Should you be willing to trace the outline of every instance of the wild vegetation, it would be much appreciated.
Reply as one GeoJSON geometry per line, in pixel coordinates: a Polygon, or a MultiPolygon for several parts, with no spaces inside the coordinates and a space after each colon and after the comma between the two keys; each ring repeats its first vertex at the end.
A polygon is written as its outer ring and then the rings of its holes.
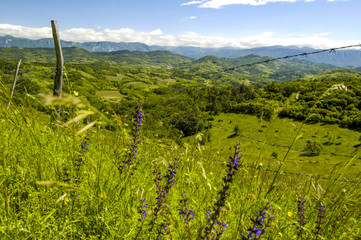
{"type": "MultiPolygon", "coordinates": [[[[207,78],[204,73],[214,71],[215,62],[210,57],[189,65],[182,63],[177,68],[165,69],[153,62],[144,68],[135,64],[121,65],[114,62],[70,63],[65,66],[64,96],[61,100],[51,97],[54,63],[38,63],[27,61],[22,64],[16,92],[8,110],[9,92],[16,64],[15,60],[0,60],[0,117],[1,161],[0,236],[4,239],[288,239],[361,239],[360,170],[361,161],[359,157],[360,135],[360,73],[348,70],[335,70],[293,81],[260,85],[267,77],[261,71],[270,75],[277,72],[275,66],[296,67],[283,62],[248,70],[250,81],[240,81],[236,74],[245,74],[241,71],[207,78]],[[62,105],[62,114],[58,122],[50,121],[55,105],[62,105]]],[[[315,74],[329,69],[316,69],[315,74]]]]}
{"type": "MultiPolygon", "coordinates": [[[[293,46],[286,47],[280,46],[261,47],[248,49],[226,48],[212,48],[190,47],[180,46],[180,47],[148,45],[137,42],[120,42],[116,43],[112,42],[85,42],[83,43],[67,41],[61,41],[63,47],[76,47],[81,48],[89,52],[110,52],[126,50],[131,51],[151,52],[152,51],[168,51],[172,53],[196,59],[211,55],[221,58],[235,58],[252,54],[271,57],[275,58],[308,52],[317,51],[317,49],[293,46]]],[[[314,63],[326,63],[341,67],[352,66],[359,66],[359,61],[361,54],[361,50],[354,50],[348,49],[345,51],[339,51],[325,52],[323,53],[305,56],[301,56],[299,59],[307,60],[314,63]]],[[[43,39],[35,40],[23,38],[18,38],[8,35],[6,36],[0,36],[0,47],[7,48],[13,47],[26,48],[54,48],[54,44],[53,39],[43,39]]]]}

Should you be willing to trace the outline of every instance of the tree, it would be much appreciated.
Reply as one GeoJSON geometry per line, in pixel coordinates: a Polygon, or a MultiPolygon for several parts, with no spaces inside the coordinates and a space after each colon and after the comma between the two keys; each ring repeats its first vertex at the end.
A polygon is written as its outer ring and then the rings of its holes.
{"type": "Polygon", "coordinates": [[[323,148],[323,145],[320,143],[316,141],[310,140],[308,140],[305,147],[303,151],[307,152],[303,155],[314,156],[318,156],[321,152],[323,148]]]}

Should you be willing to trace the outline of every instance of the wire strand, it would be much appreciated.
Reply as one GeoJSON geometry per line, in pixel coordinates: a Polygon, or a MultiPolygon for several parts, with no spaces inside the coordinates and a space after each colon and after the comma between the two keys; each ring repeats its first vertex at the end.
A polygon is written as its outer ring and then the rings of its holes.
{"type": "Polygon", "coordinates": [[[238,65],[233,67],[227,68],[225,68],[221,70],[207,73],[203,73],[199,75],[211,75],[218,74],[223,72],[232,71],[242,67],[250,67],[256,65],[272,62],[274,61],[286,59],[298,57],[306,57],[309,55],[317,54],[325,52],[334,53],[336,52],[336,50],[352,48],[359,47],[361,47],[361,44],[354,44],[356,45],[351,45],[333,48],[326,49],[309,52],[305,52],[303,53],[285,56],[281,57],[273,58],[265,60],[252,63],[238,65]]]}

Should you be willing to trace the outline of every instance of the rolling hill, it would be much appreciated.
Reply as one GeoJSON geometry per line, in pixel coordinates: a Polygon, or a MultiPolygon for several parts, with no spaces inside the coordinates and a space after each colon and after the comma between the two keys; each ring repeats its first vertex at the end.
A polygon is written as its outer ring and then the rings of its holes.
{"type": "MultiPolygon", "coordinates": [[[[123,50],[149,52],[158,50],[167,51],[177,54],[196,59],[204,57],[204,56],[213,55],[219,58],[235,58],[253,54],[261,56],[266,56],[274,58],[315,51],[317,49],[307,48],[302,48],[295,46],[290,46],[286,47],[282,46],[275,46],[246,49],[230,48],[209,48],[189,47],[181,46],[177,47],[165,46],[150,46],[142,43],[134,42],[129,43],[121,42],[117,43],[113,42],[88,42],[82,43],[67,41],[62,41],[62,47],[76,47],[84,49],[90,52],[110,52],[123,50]]],[[[313,62],[331,64],[337,66],[361,66],[361,50],[342,50],[330,53],[327,52],[315,55],[309,55],[307,58],[303,57],[299,57],[299,59],[307,60],[313,62]]],[[[8,35],[6,36],[0,36],[0,47],[38,48],[54,48],[53,39],[45,39],[33,40],[22,38],[16,38],[8,35]]]]}

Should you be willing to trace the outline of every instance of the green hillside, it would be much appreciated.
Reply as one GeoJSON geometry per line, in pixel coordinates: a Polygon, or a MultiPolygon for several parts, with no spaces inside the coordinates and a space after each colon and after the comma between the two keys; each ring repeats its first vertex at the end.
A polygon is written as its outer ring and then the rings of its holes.
{"type": "MultiPolygon", "coordinates": [[[[230,113],[220,113],[211,117],[204,109],[204,103],[199,92],[174,84],[147,91],[135,90],[127,92],[134,97],[116,102],[106,99],[95,101],[93,95],[84,91],[80,97],[64,95],[62,100],[30,94],[18,94],[7,110],[9,98],[8,89],[1,84],[0,93],[0,148],[1,222],[0,239],[57,239],[156,239],[200,239],[217,234],[222,239],[243,239],[241,234],[248,235],[262,226],[264,239],[297,239],[300,235],[305,238],[342,239],[357,239],[360,235],[360,185],[359,133],[333,125],[309,124],[275,117],[267,121],[261,117],[230,113]],[[52,121],[53,105],[62,104],[62,115],[59,122],[52,121]],[[273,146],[264,143],[273,143],[284,147],[273,146]],[[334,152],[345,156],[335,156],[334,152]]],[[[106,71],[107,65],[90,65],[73,66],[74,75],[69,74],[68,78],[74,83],[80,78],[96,81],[89,73],[96,66],[106,71]]],[[[240,91],[239,86],[209,90],[209,97],[214,99],[213,91],[219,91],[219,96],[227,96],[227,91],[240,91]]],[[[31,69],[47,71],[45,66],[30,64],[31,69]]],[[[116,78],[123,79],[123,75],[109,78],[110,83],[116,78]]],[[[2,72],[12,65],[2,64],[2,72]]]]}
{"type": "MultiPolygon", "coordinates": [[[[334,70],[340,68],[327,64],[317,64],[302,60],[276,61],[246,67],[236,68],[235,70],[225,71],[223,70],[246,64],[250,64],[271,59],[268,57],[262,57],[255,55],[249,55],[242,57],[229,59],[219,58],[212,56],[208,56],[195,60],[165,51],[154,51],[150,52],[130,51],[126,50],[106,53],[92,53],[76,47],[64,48],[64,58],[66,63],[88,64],[89,63],[106,62],[117,65],[138,67],[147,68],[165,68],[173,72],[182,78],[194,79],[199,78],[207,80],[213,85],[227,85],[238,86],[244,83],[249,83],[262,85],[274,82],[278,82],[289,81],[318,74],[327,71],[334,70]]],[[[32,62],[55,62],[55,55],[53,49],[15,48],[0,48],[0,59],[21,59],[32,62]]]]}
{"type": "Polygon", "coordinates": [[[276,61],[261,64],[253,65],[249,67],[242,67],[232,70],[224,72],[223,69],[227,69],[243,65],[256,63],[272,59],[268,57],[262,57],[255,55],[248,55],[248,56],[230,59],[222,59],[211,56],[204,57],[196,60],[189,64],[183,65],[180,69],[183,71],[188,71],[205,76],[209,73],[214,82],[226,81],[228,79],[233,82],[237,82],[241,79],[244,83],[249,82],[255,84],[265,84],[273,82],[278,82],[289,81],[305,77],[310,75],[314,75],[339,68],[328,64],[317,64],[302,60],[276,61]],[[219,74],[215,74],[215,72],[220,72],[219,74]]]}
{"type": "MultiPolygon", "coordinates": [[[[142,52],[138,51],[134,52],[126,51],[122,51],[107,53],[92,53],[80,48],[74,47],[63,49],[64,61],[68,63],[85,63],[104,62],[106,61],[111,63],[131,65],[141,65],[144,67],[148,66],[157,67],[165,67],[169,65],[174,66],[191,61],[191,59],[183,56],[172,54],[166,51],[142,52]]],[[[14,48],[0,48],[0,59],[21,59],[33,62],[56,62],[54,49],[46,48],[14,48]]]]}

